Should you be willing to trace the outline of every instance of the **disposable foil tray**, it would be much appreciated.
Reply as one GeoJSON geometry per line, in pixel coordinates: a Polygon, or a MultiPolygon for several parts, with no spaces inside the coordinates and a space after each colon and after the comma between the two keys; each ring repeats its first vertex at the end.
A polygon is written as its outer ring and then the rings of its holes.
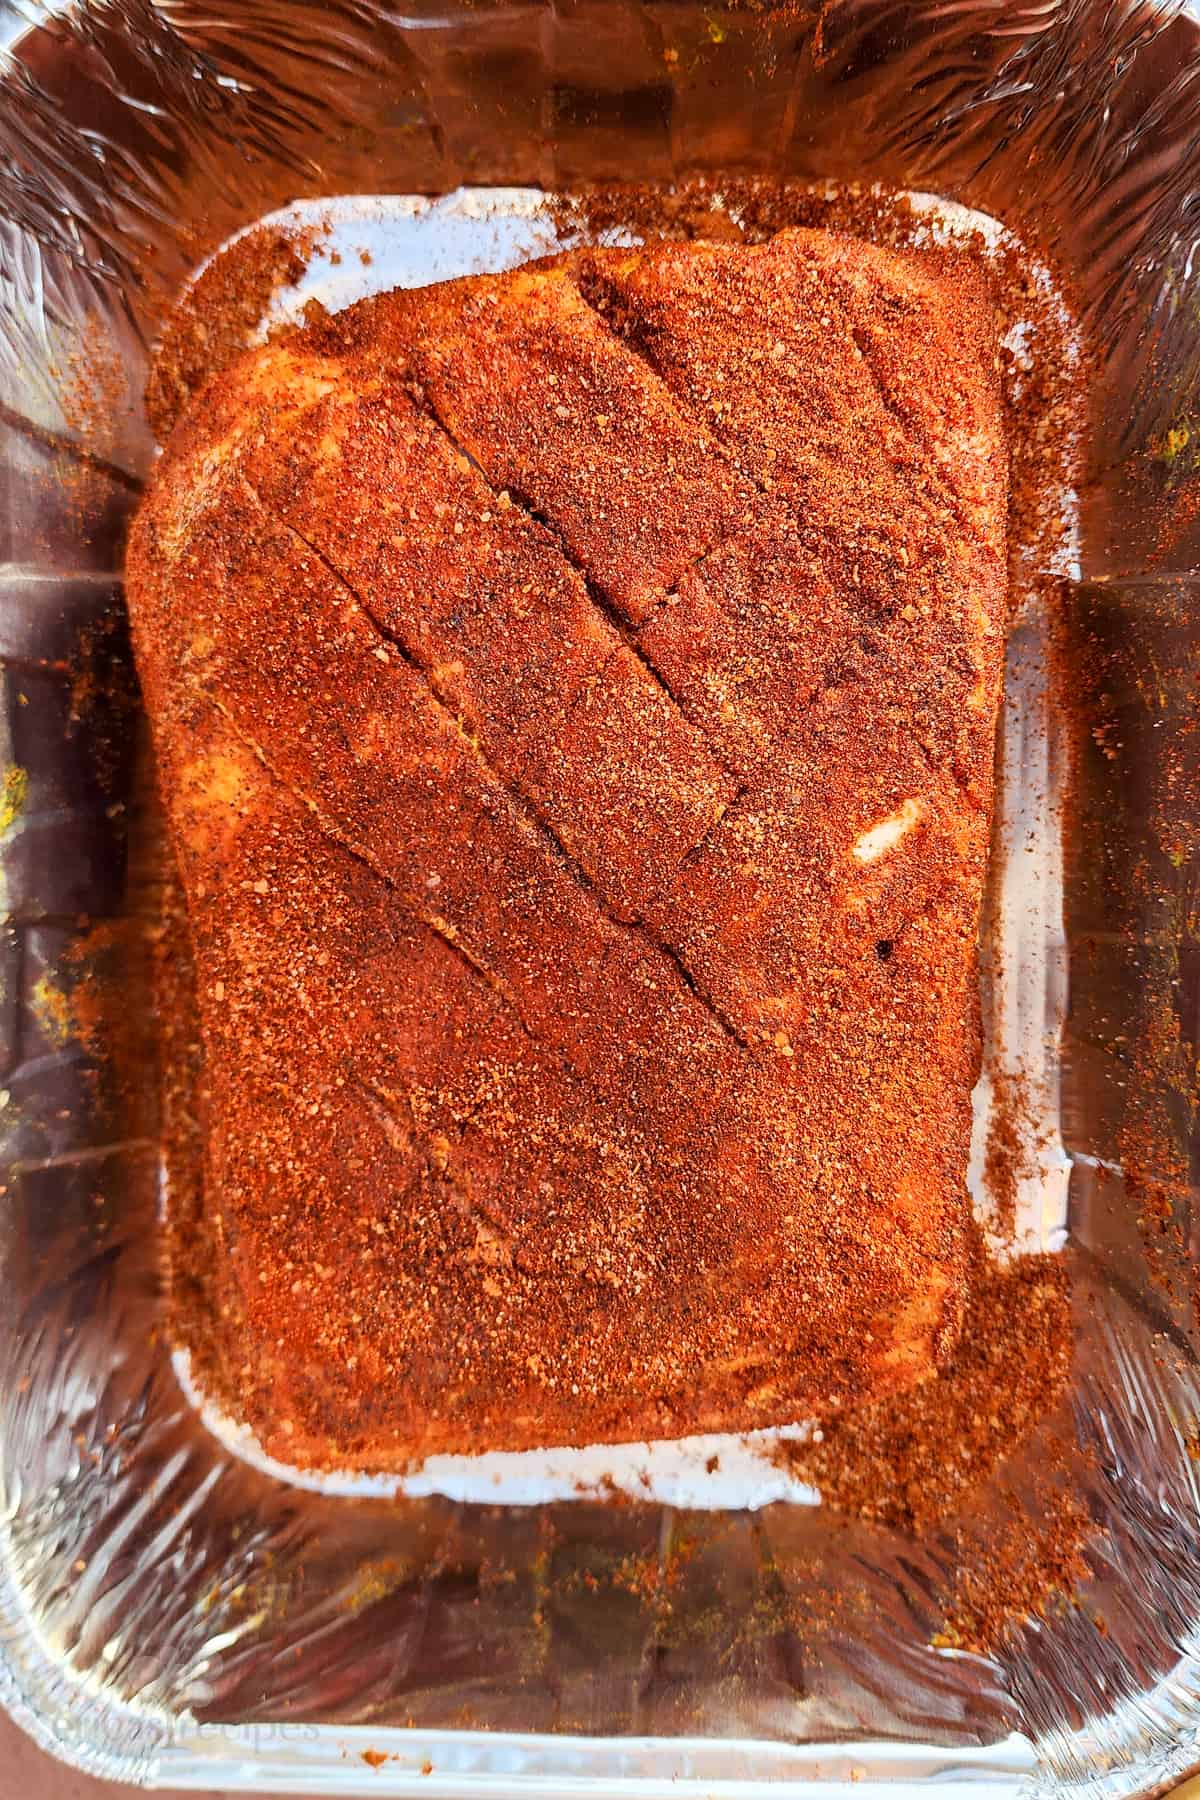
{"type": "Polygon", "coordinates": [[[0,3],[0,538],[0,1150],[0,1699],[43,1743],[86,1769],[158,1786],[353,1794],[741,1795],[778,1783],[814,1795],[845,1787],[1148,1794],[1200,1764],[1196,1068],[1200,1034],[1200,332],[1200,22],[1186,6],[1070,3],[692,5],[691,0],[520,0],[388,9],[372,0],[114,0],[54,10],[0,3]],[[1014,629],[1001,758],[1008,860],[1026,831],[1038,849],[1033,887],[998,889],[1017,916],[993,965],[987,1068],[1019,1050],[1037,1093],[1039,1151],[1022,1197],[1030,1233],[1070,1265],[1078,1336],[1070,1405],[1088,1457],[1077,1490],[1096,1527],[1075,1601],[1011,1631],[992,1659],[934,1647],[952,1543],[846,1519],[783,1485],[708,1493],[669,1481],[620,1506],[511,1488],[308,1489],[213,1436],[181,1384],[164,1324],[159,1244],[162,1043],[149,983],[164,861],[120,594],[123,533],[154,454],[141,402],[149,348],[169,297],[217,245],[278,210],[369,195],[394,247],[398,215],[421,221],[413,281],[513,260],[512,218],[565,229],[536,196],[602,181],[673,184],[701,170],[721,179],[887,185],[973,208],[1036,243],[1075,310],[1088,364],[1070,559],[1038,572],[1041,601],[1014,629]]]}

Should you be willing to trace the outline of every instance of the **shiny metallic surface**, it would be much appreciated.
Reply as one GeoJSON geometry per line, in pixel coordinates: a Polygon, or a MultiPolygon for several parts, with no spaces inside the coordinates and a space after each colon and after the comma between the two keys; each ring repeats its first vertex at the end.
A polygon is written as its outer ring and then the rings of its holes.
{"type": "Polygon", "coordinates": [[[97,1],[57,11],[9,6],[0,22],[0,515],[0,1080],[0,1699],[47,1745],[92,1771],[172,1787],[352,1793],[747,1794],[776,1781],[809,1788],[1149,1794],[1200,1760],[1200,1544],[1196,1069],[1200,1019],[1200,271],[1200,32],[1189,8],[1135,3],[857,0],[748,10],[670,0],[542,0],[387,8],[373,0],[97,1]],[[883,181],[952,197],[1033,233],[1056,259],[1092,348],[1079,580],[1058,578],[1063,752],[1075,788],[1066,828],[1065,937],[1050,960],[1070,991],[1059,1069],[1079,1338],[1072,1406],[1091,1456],[1079,1489],[1098,1527],[1080,1600],[1014,1632],[993,1661],[931,1650],[943,1578],[956,1548],[786,1505],[710,1516],[582,1501],[528,1509],[320,1496],[278,1482],[225,1455],[179,1393],[160,1329],[156,1044],[146,975],[160,870],[119,595],[123,529],[153,455],[139,406],[148,345],[164,301],[201,256],[239,227],[296,198],[671,177],[702,166],[780,177],[883,181]],[[85,1029],[63,998],[90,981],[109,997],[85,1029]]]}

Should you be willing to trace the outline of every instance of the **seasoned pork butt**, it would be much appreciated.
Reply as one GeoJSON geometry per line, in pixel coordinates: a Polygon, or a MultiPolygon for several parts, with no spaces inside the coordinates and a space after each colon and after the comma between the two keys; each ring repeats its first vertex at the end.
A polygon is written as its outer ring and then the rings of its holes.
{"type": "Polygon", "coordinates": [[[559,264],[381,296],[251,354],[209,383],[177,426],[132,537],[128,585],[136,642],[194,945],[205,1065],[205,1244],[213,1306],[177,1320],[222,1398],[273,1454],[294,1464],[399,1467],[430,1453],[655,1437],[765,1425],[840,1407],[920,1379],[954,1343],[964,1280],[969,1099],[978,1057],[976,954],[1004,633],[1006,474],[992,309],[980,277],[960,258],[887,252],[835,234],[794,231],[760,247],[690,246],[584,253],[559,264]]]}

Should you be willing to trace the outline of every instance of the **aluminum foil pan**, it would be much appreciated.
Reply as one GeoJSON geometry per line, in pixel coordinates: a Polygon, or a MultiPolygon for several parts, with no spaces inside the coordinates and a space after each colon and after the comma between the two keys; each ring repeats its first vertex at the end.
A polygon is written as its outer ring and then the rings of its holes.
{"type": "Polygon", "coordinates": [[[741,1794],[782,1781],[803,1792],[864,1785],[1143,1794],[1200,1764],[1200,1512],[1194,1219],[1200,978],[1200,279],[1194,270],[1200,163],[1200,24],[1186,7],[1078,1],[739,7],[595,0],[386,9],[372,0],[244,0],[216,11],[185,0],[96,2],[57,13],[0,5],[9,52],[0,71],[0,733],[0,1045],[4,1180],[0,1200],[0,1698],[51,1749],[97,1772],[159,1785],[354,1793],[741,1794]],[[222,1450],[180,1391],[162,1329],[157,1232],[160,1057],[148,979],[161,868],[120,601],[122,533],[152,454],[139,397],[163,300],[213,247],[252,220],[299,199],[671,179],[695,168],[921,189],[976,208],[1037,238],[1074,294],[1092,356],[1077,569],[1055,575],[1065,694],[1051,779],[1072,778],[1061,879],[1028,1004],[1050,1021],[1045,1074],[1070,1168],[1069,1245],[1079,1337],[1071,1405],[1091,1456],[1078,1490],[1097,1527],[1078,1600],[1011,1634],[993,1660],[931,1649],[941,1581],[956,1549],[788,1502],[702,1514],[656,1504],[467,1505],[445,1496],[309,1493],[222,1450]]]}

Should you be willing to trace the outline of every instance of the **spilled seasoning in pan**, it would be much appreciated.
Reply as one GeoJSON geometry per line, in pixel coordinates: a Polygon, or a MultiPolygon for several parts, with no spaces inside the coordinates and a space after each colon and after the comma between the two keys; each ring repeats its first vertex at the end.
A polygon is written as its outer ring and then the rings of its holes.
{"type": "MultiPolygon", "coordinates": [[[[940,1647],[990,1652],[1018,1619],[1038,1614],[1088,1576],[1083,1550],[1095,1528],[1074,1494],[1082,1458],[1062,1405],[1071,1377],[1073,1331],[1068,1276],[1059,1261],[1041,1255],[1008,1261],[1017,1225],[1018,1186],[1038,1173],[1039,1109],[1023,1067],[992,1068],[992,1105],[981,1180],[992,1211],[987,1249],[980,1243],[962,1339],[950,1364],[913,1390],[837,1416],[806,1442],[781,1444],[777,1454],[831,1506],[951,1554],[937,1560],[955,1573],[939,1596],[945,1622],[933,1641],[940,1647]]],[[[1014,608],[1032,602],[1044,606],[1050,625],[1051,679],[1058,707],[1070,706],[1061,660],[1061,582],[1071,569],[1072,523],[1062,504],[1064,473],[1072,468],[1084,401],[1084,370],[1062,309],[1060,280],[1039,292],[1022,249],[991,246],[986,261],[1006,331],[1003,354],[1012,469],[1010,507],[1011,589],[1014,608]],[[1041,354],[1030,356],[1024,320],[1041,341],[1041,354]]],[[[929,234],[929,216],[906,198],[878,190],[788,188],[776,183],[698,178],[671,189],[601,187],[563,200],[560,227],[587,238],[619,229],[676,239],[760,240],[785,224],[823,225],[903,248],[929,234]]]]}
{"type": "Polygon", "coordinates": [[[186,290],[164,324],[146,388],[145,403],[151,429],[163,442],[188,402],[204,381],[226,366],[251,343],[276,291],[299,280],[316,246],[317,233],[262,227],[249,231],[218,255],[186,290]]]}
{"type": "Polygon", "coordinates": [[[953,1542],[950,1585],[939,1596],[946,1623],[935,1641],[946,1647],[989,1651],[1013,1619],[1041,1609],[1055,1593],[1070,1590],[1087,1571],[1080,1554],[1092,1524],[1064,1485],[1079,1454],[1059,1413],[1070,1380],[1073,1337],[1068,1277],[1057,1258],[1028,1255],[1003,1268],[979,1251],[963,1334],[951,1365],[905,1394],[827,1420],[808,1442],[782,1445],[778,1454],[834,1508],[940,1547],[953,1542]],[[1006,1476],[1006,1463],[1038,1442],[1032,1490],[1023,1495],[1006,1476]]]}

